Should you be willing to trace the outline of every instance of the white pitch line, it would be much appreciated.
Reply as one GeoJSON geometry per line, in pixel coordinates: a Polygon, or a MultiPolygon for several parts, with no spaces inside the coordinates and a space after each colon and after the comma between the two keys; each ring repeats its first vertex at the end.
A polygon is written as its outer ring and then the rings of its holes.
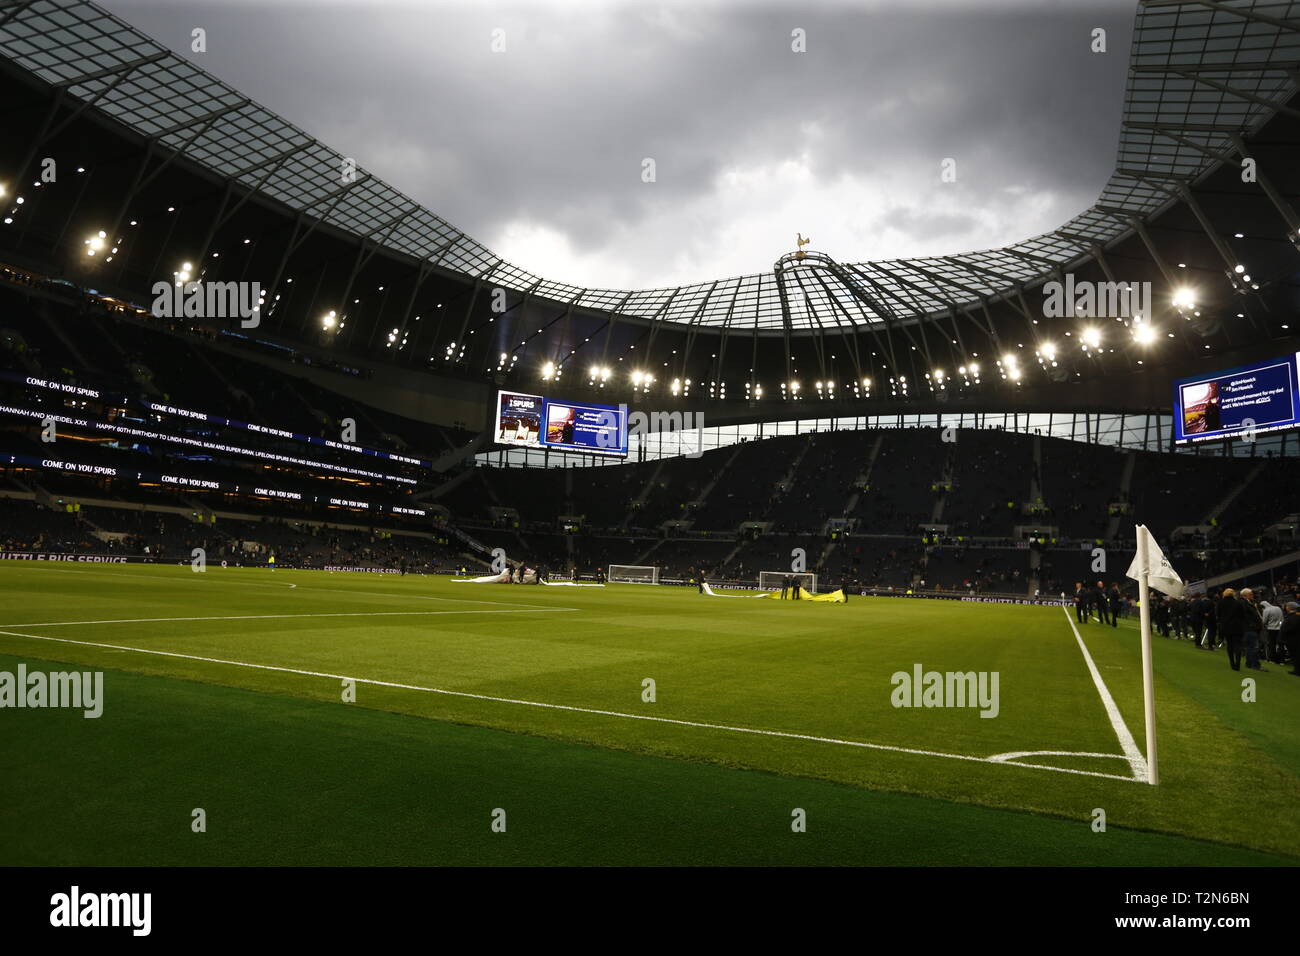
{"type": "MultiPolygon", "coordinates": [[[[321,591],[338,595],[363,595],[402,599],[476,604],[531,609],[546,609],[581,610],[576,608],[554,608],[550,606],[504,601],[493,601],[478,599],[440,597],[431,595],[359,590],[347,588],[330,588],[294,583],[293,589],[321,591]]],[[[119,581],[137,582],[143,579],[162,580],[173,582],[202,583],[191,575],[173,575],[140,573],[123,576],[110,572],[86,569],[82,570],[43,567],[42,570],[58,571],[64,573],[80,573],[114,578],[119,581]]],[[[265,581],[230,580],[218,583],[235,587],[258,587],[285,590],[289,589],[284,585],[265,581]]],[[[218,577],[222,571],[257,571],[257,568],[234,568],[203,572],[218,577]]],[[[280,569],[280,574],[304,573],[304,569],[280,569]]],[[[169,565],[153,565],[157,567],[172,567],[169,565]]],[[[319,573],[308,569],[305,573],[319,573]]]]}
{"type": "Polygon", "coordinates": [[[495,610],[476,609],[425,611],[355,612],[290,613],[274,614],[209,616],[163,617],[132,619],[118,619],[31,623],[23,622],[0,625],[0,627],[45,627],[93,625],[153,623],[298,618],[370,617],[375,616],[419,616],[469,614],[491,614],[530,613],[578,610],[567,608],[543,608],[539,609],[517,609],[495,610]]]}
{"type": "Polygon", "coordinates": [[[1147,780],[1147,763],[1134,738],[1127,727],[1113,698],[1101,676],[1068,610],[1061,607],[1073,632],[1124,754],[1130,765],[1134,780],[1143,781],[1147,780]]]}
{"type": "Polygon", "coordinates": [[[531,707],[745,734],[800,740],[835,745],[1022,768],[1050,770],[1056,772],[1133,782],[1133,778],[1099,772],[995,760],[991,758],[918,749],[790,732],[741,727],[669,718],[494,696],[334,674],[280,666],[228,660],[174,652],[28,634],[0,629],[0,635],[19,637],[36,640],[132,652],[336,680],[352,680],[360,684],[531,707]]]}

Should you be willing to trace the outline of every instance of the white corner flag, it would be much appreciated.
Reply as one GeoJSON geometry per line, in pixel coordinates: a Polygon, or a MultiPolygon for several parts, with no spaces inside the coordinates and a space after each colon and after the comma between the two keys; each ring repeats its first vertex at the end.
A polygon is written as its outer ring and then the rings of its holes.
{"type": "Polygon", "coordinates": [[[1136,529],[1137,537],[1137,553],[1127,572],[1127,577],[1141,582],[1143,573],[1146,575],[1147,583],[1163,593],[1173,597],[1182,597],[1185,587],[1184,583],[1165,556],[1146,525],[1138,525],[1136,529]]]}
{"type": "Polygon", "coordinates": [[[1147,753],[1148,782],[1153,785],[1158,783],[1157,757],[1150,607],[1148,587],[1152,587],[1172,597],[1182,597],[1185,585],[1161,550],[1146,525],[1137,525],[1136,530],[1136,555],[1127,572],[1127,577],[1138,580],[1144,700],[1147,753]]]}

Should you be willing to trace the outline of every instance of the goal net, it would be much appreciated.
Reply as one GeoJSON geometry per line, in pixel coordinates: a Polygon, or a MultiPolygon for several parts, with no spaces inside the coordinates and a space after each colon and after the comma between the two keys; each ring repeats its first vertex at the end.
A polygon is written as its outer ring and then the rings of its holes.
{"type": "Polygon", "coordinates": [[[648,566],[609,565],[607,575],[607,580],[612,583],[659,584],[659,567],[648,566]]]}
{"type": "Polygon", "coordinates": [[[761,571],[759,577],[759,587],[763,590],[780,590],[786,578],[791,577],[795,579],[803,590],[815,594],[817,590],[817,574],[810,572],[799,572],[761,571]]]}

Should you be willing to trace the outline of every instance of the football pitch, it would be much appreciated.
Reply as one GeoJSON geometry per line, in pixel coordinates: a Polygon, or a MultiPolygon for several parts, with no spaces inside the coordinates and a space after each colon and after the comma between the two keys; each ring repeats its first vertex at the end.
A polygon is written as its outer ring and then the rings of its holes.
{"type": "Polygon", "coordinates": [[[1300,861],[1300,681],[1276,667],[1256,675],[1253,702],[1222,654],[1155,639],[1161,783],[1144,783],[1140,650],[1135,623],[1077,625],[1061,607],[853,597],[847,605],[710,597],[689,588],[618,585],[590,588],[455,583],[449,578],[159,565],[0,565],[0,673],[103,671],[102,712],[7,705],[0,713],[0,865],[487,864],[1293,865],[1300,861]],[[942,678],[933,698],[911,683],[933,672],[942,678]],[[972,674],[969,685],[942,676],[972,674]]]}

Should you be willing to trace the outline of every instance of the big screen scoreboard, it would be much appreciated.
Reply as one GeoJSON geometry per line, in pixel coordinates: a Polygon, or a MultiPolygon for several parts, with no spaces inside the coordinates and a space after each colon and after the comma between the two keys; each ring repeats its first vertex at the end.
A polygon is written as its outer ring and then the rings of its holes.
{"type": "Polygon", "coordinates": [[[1175,443],[1184,444],[1230,439],[1300,427],[1300,353],[1217,372],[1179,379],[1174,382],[1174,415],[1175,443]]]}
{"type": "Polygon", "coordinates": [[[495,441],[500,444],[626,457],[628,453],[627,407],[588,403],[563,401],[525,393],[498,391],[495,441]]]}

